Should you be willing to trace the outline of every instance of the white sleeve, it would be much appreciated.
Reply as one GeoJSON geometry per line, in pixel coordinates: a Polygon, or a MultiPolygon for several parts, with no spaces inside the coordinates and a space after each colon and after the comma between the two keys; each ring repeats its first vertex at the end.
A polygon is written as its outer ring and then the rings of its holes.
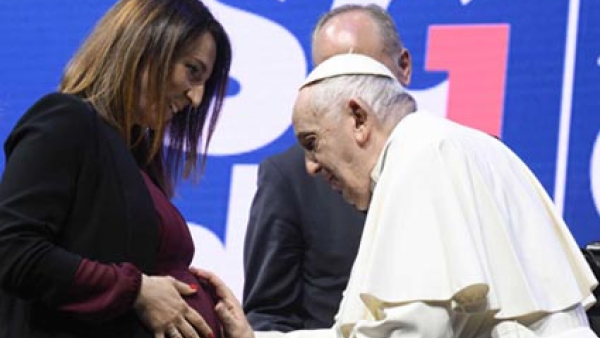
{"type": "Polygon", "coordinates": [[[255,331],[255,338],[336,338],[335,330],[331,329],[314,329],[312,330],[297,330],[284,333],[276,331],[255,331]]]}
{"type": "Polygon", "coordinates": [[[443,306],[438,306],[432,305],[422,302],[413,302],[404,305],[391,307],[384,309],[384,319],[376,321],[372,320],[362,320],[357,322],[352,332],[351,338],[373,338],[378,337],[401,338],[448,338],[453,337],[453,329],[449,309],[443,306]]]}

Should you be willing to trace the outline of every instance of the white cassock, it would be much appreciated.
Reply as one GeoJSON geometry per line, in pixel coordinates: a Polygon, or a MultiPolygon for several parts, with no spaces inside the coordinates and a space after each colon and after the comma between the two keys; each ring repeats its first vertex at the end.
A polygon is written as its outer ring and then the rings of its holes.
{"type": "Polygon", "coordinates": [[[578,338],[598,337],[588,328],[584,307],[594,302],[592,291],[597,283],[571,234],[542,186],[522,161],[502,143],[489,135],[425,113],[413,113],[404,118],[393,131],[372,173],[373,194],[358,254],[333,328],[325,330],[302,330],[284,334],[276,332],[257,332],[257,337],[312,337],[485,338],[533,338],[537,337],[578,338]]]}

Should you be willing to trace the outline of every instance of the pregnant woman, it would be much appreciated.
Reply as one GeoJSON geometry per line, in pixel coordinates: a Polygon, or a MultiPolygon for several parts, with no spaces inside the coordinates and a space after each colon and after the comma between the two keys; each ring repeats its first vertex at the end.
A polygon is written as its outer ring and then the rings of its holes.
{"type": "Polygon", "coordinates": [[[188,270],[195,249],[186,223],[169,199],[179,178],[193,175],[206,157],[197,155],[202,149],[201,139],[210,140],[225,94],[231,60],[231,49],[227,33],[199,0],[120,0],[106,13],[66,67],[58,92],[44,96],[23,115],[5,142],[6,165],[0,185],[0,337],[221,337],[221,325],[214,311],[214,301],[209,288],[188,270]]]}

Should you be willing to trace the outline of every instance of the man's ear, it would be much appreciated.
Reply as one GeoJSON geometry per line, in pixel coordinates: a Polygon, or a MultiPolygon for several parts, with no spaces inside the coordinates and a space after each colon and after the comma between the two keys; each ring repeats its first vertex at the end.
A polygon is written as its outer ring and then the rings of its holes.
{"type": "Polygon", "coordinates": [[[405,87],[409,85],[411,80],[412,70],[412,63],[410,54],[408,50],[403,48],[400,52],[397,60],[399,69],[398,79],[401,83],[405,87]]]}
{"type": "Polygon", "coordinates": [[[370,132],[372,119],[368,112],[368,106],[363,102],[355,98],[351,98],[348,102],[348,107],[352,118],[354,122],[354,132],[355,138],[360,145],[362,145],[368,140],[370,132]]]}

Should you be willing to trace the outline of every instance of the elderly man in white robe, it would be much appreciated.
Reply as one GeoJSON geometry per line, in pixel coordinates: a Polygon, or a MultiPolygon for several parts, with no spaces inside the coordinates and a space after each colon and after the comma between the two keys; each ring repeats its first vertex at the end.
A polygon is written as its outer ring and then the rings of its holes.
{"type": "Polygon", "coordinates": [[[385,66],[366,56],[355,54],[333,56],[314,69],[301,87],[294,109],[293,122],[296,136],[306,151],[306,168],[312,174],[321,174],[357,208],[368,212],[366,223],[358,254],[334,326],[327,330],[305,330],[286,333],[272,332],[252,332],[235,297],[217,277],[207,272],[200,272],[216,286],[221,299],[217,307],[229,338],[302,337],[495,338],[532,338],[536,337],[579,338],[597,337],[589,327],[584,308],[596,301],[591,294],[597,282],[581,254],[577,245],[544,189],[524,163],[500,141],[484,133],[417,110],[415,102],[385,66]]]}

